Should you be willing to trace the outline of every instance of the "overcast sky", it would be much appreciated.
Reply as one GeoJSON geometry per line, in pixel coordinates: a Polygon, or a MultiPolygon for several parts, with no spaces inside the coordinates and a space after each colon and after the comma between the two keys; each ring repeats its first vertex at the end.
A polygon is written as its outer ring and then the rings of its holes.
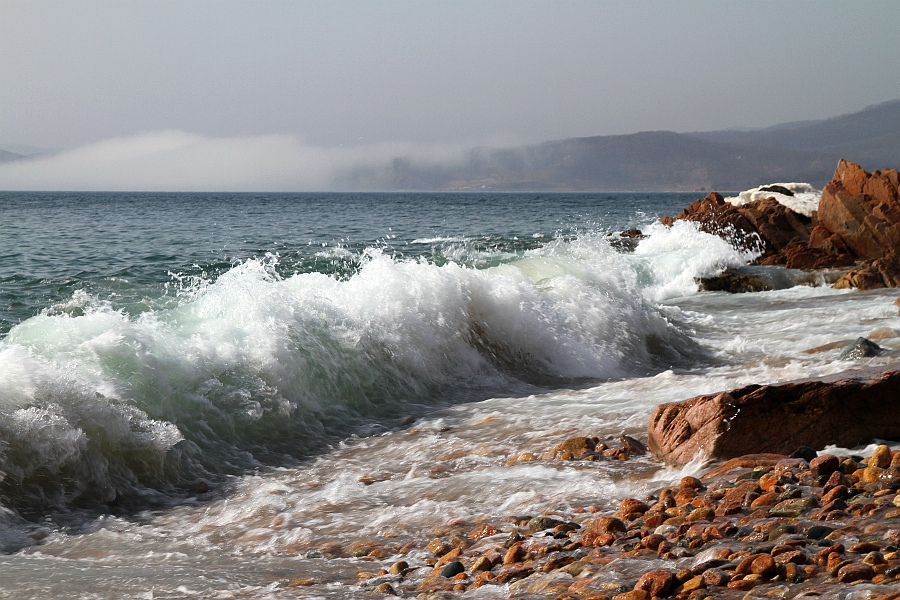
{"type": "Polygon", "coordinates": [[[267,143],[291,147],[295,151],[407,147],[440,148],[506,144],[662,129],[684,131],[753,126],[834,116],[900,97],[900,2],[735,2],[711,1],[649,2],[489,0],[267,1],[134,0],[96,1],[0,0],[0,149],[23,144],[58,150],[134,147],[136,153],[150,140],[158,145],[267,143]]]}

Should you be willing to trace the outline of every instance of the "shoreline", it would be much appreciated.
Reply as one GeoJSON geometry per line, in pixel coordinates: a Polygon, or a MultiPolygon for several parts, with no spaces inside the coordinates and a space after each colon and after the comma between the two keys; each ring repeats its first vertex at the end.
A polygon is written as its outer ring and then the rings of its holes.
{"type": "MultiPolygon", "coordinates": [[[[869,456],[838,456],[806,450],[806,458],[771,454],[749,455],[730,460],[697,477],[687,476],[643,498],[624,498],[616,512],[593,507],[536,516],[509,515],[494,522],[446,528],[442,536],[414,545],[425,548],[430,556],[420,565],[399,560],[378,571],[358,573],[361,589],[383,594],[435,598],[488,586],[508,585],[509,597],[528,596],[553,597],[562,600],[649,600],[653,598],[743,598],[752,589],[755,595],[792,598],[802,594],[831,596],[849,587],[873,590],[869,598],[892,600],[900,596],[900,452],[881,445],[869,456]]],[[[565,462],[592,459],[583,438],[572,438],[551,451],[552,460],[565,462]]],[[[313,585],[313,580],[294,580],[289,586],[313,585]]]]}

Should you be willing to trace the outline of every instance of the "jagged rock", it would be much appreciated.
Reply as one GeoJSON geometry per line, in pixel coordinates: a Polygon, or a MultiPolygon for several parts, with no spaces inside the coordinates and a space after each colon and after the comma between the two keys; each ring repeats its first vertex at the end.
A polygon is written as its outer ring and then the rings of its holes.
{"type": "Polygon", "coordinates": [[[882,352],[882,348],[877,344],[863,337],[860,337],[842,351],[839,357],[842,360],[857,360],[863,358],[878,356],[882,352]]]}
{"type": "Polygon", "coordinates": [[[704,278],[700,280],[700,288],[707,291],[723,291],[731,293],[741,293],[763,291],[767,291],[773,289],[771,282],[757,276],[732,269],[727,269],[719,276],[704,278]]]}
{"type": "Polygon", "coordinates": [[[766,386],[752,385],[728,392],[695,397],[685,401],[660,405],[655,410],[648,427],[648,447],[656,457],[670,464],[683,465],[693,460],[723,460],[751,453],[790,453],[802,445],[819,448],[832,444],[849,448],[876,439],[900,439],[900,371],[882,368],[845,373],[828,377],[766,386]]]}
{"type": "Polygon", "coordinates": [[[736,207],[726,201],[716,192],[712,192],[703,199],[695,201],[674,218],[678,220],[689,220],[699,223],[702,230],[725,238],[732,242],[748,248],[760,243],[762,244],[763,258],[772,258],[772,262],[760,264],[784,264],[783,259],[776,258],[792,243],[806,244],[809,237],[810,219],[793,211],[771,198],[736,207]]]}
{"type": "Polygon", "coordinates": [[[778,193],[787,196],[792,197],[794,196],[794,192],[783,186],[777,184],[758,188],[760,192],[778,193]]]}
{"type": "MultiPolygon", "coordinates": [[[[896,170],[890,169],[868,173],[857,164],[840,159],[832,181],[823,190],[817,213],[818,224],[834,235],[833,244],[843,243],[857,257],[867,260],[877,260],[889,253],[900,254],[900,175],[896,170]]],[[[828,249],[828,239],[818,235],[810,240],[810,246],[828,249]]]]}
{"type": "MultiPolygon", "coordinates": [[[[833,180],[824,188],[818,210],[811,219],[790,209],[771,197],[734,207],[715,192],[691,204],[675,217],[662,217],[661,222],[669,226],[676,220],[690,220],[700,224],[701,229],[727,239],[737,246],[747,248],[759,247],[763,252],[757,263],[761,265],[782,265],[794,269],[819,269],[848,267],[861,260],[862,264],[839,279],[834,287],[867,289],[900,286],[900,208],[900,175],[893,169],[868,173],[857,164],[842,160],[838,163],[833,180]]],[[[773,193],[791,195],[788,189],[771,186],[764,189],[773,193]]]]}
{"type": "Polygon", "coordinates": [[[858,267],[842,275],[832,287],[839,289],[857,288],[862,289],[877,289],[887,287],[900,287],[900,262],[895,254],[890,253],[877,260],[864,262],[858,267]]]}

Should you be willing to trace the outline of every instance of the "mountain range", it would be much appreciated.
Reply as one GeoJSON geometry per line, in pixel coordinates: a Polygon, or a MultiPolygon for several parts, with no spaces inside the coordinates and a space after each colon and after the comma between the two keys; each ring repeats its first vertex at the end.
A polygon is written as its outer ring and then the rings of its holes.
{"type": "Polygon", "coordinates": [[[344,174],[344,184],[353,189],[416,190],[463,190],[486,189],[515,191],[696,190],[741,190],[772,182],[803,181],[821,187],[830,180],[840,157],[860,164],[867,169],[900,168],[900,99],[865,108],[858,112],[824,120],[793,122],[756,130],[729,130],[683,133],[667,131],[649,131],[627,135],[580,137],[510,148],[474,148],[459,162],[421,162],[412,157],[397,157],[381,167],[356,168],[344,174]]]}
{"type": "MultiPolygon", "coordinates": [[[[742,190],[773,182],[803,181],[820,188],[830,180],[839,159],[847,159],[870,171],[887,168],[900,169],[900,100],[894,100],[830,119],[787,123],[761,129],[678,133],[670,131],[648,131],[625,135],[581,137],[508,148],[479,147],[470,150],[457,160],[430,161],[414,156],[397,156],[383,164],[347,167],[336,176],[332,187],[342,190],[429,191],[456,190],[539,191],[669,191],[742,190]]],[[[0,148],[0,163],[49,153],[26,146],[0,148]]]]}

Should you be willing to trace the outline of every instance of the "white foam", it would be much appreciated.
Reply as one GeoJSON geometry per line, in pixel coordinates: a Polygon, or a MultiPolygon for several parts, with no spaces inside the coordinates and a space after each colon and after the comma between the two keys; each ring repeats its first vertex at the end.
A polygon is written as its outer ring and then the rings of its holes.
{"type": "Polygon", "coordinates": [[[806,183],[789,182],[769,184],[741,192],[737,197],[726,197],[725,200],[735,206],[740,206],[772,197],[776,199],[779,203],[800,214],[810,217],[817,208],[821,197],[821,191],[806,183]],[[762,191],[765,187],[780,186],[793,192],[793,196],[773,191],[762,191]]]}

